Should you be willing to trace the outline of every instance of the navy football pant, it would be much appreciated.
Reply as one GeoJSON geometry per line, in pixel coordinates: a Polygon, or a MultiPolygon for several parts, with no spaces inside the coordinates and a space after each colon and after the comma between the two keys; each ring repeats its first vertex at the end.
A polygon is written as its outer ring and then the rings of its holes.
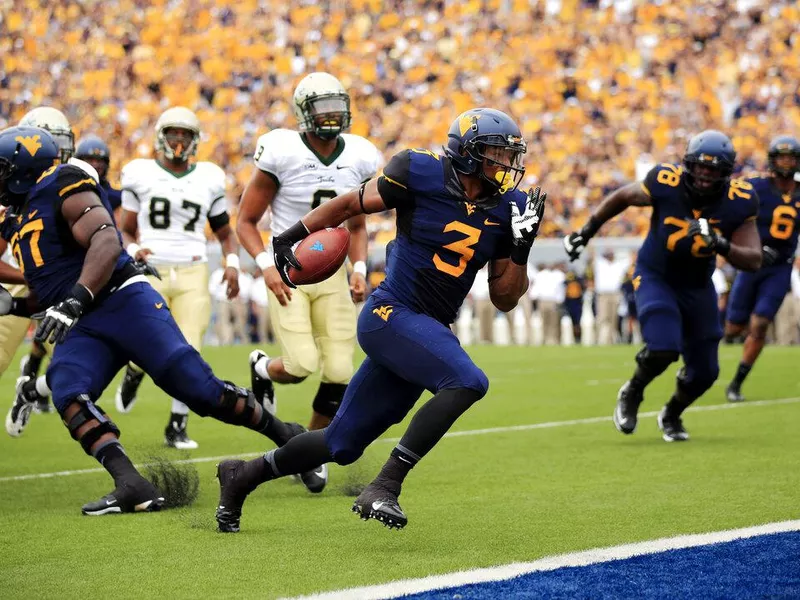
{"type": "Polygon", "coordinates": [[[792,264],[782,264],[763,268],[755,272],[739,272],[734,281],[729,298],[727,319],[732,323],[741,325],[748,323],[751,314],[773,320],[791,287],[791,280],[792,264]]]}
{"type": "Polygon", "coordinates": [[[642,270],[636,274],[641,276],[635,298],[642,335],[647,348],[652,351],[673,351],[681,353],[686,367],[681,379],[683,388],[692,396],[698,397],[711,387],[719,375],[718,346],[722,336],[722,328],[718,318],[717,295],[711,283],[702,288],[682,288],[671,285],[655,274],[642,270]]]}
{"type": "Polygon", "coordinates": [[[56,345],[47,373],[47,381],[52,393],[53,402],[60,414],[78,395],[87,394],[93,401],[97,401],[118,371],[129,362],[134,362],[142,368],[163,391],[185,403],[195,412],[204,416],[219,405],[224,386],[198,352],[189,345],[172,317],[163,299],[148,283],[136,282],[116,291],[80,319],[63,343],[56,345]]]}
{"type": "Polygon", "coordinates": [[[359,317],[358,326],[358,339],[367,356],[349,383],[339,410],[325,433],[326,444],[338,464],[348,464],[360,457],[366,447],[393,425],[402,421],[425,389],[433,393],[446,389],[468,388],[477,391],[482,398],[488,390],[488,380],[485,374],[474,364],[450,329],[431,317],[414,312],[377,291],[367,301],[359,317]]]}

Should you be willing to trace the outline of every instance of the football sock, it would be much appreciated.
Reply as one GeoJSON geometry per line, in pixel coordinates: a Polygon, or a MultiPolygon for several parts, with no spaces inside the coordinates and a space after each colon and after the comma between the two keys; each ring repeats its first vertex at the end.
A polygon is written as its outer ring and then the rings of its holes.
{"type": "Polygon", "coordinates": [[[292,438],[281,447],[266,453],[263,457],[257,459],[266,465],[265,472],[261,476],[266,478],[260,481],[265,481],[287,475],[306,472],[316,468],[323,464],[334,461],[325,441],[325,430],[322,429],[303,433],[292,438]]]}
{"type": "Polygon", "coordinates": [[[47,384],[45,375],[41,375],[35,379],[35,387],[36,391],[40,396],[45,397],[49,397],[51,392],[47,384]]]}
{"type": "Polygon", "coordinates": [[[467,388],[443,389],[426,402],[419,410],[412,419],[398,446],[410,455],[418,460],[426,455],[464,412],[484,395],[481,392],[467,388]]]}
{"type": "Polygon", "coordinates": [[[254,368],[258,376],[267,379],[271,380],[268,370],[268,366],[271,359],[267,357],[263,357],[257,361],[254,368]]]}
{"type": "Polygon", "coordinates": [[[389,458],[374,481],[399,496],[401,491],[401,486],[406,476],[419,460],[420,457],[415,456],[406,449],[399,446],[393,449],[389,458]]]}
{"type": "Polygon", "coordinates": [[[172,407],[171,411],[173,415],[189,415],[189,407],[185,404],[176,399],[172,399],[172,407]]]}
{"type": "Polygon", "coordinates": [[[41,367],[43,356],[37,356],[33,353],[28,354],[28,371],[34,375],[37,375],[41,367]]]}
{"type": "Polygon", "coordinates": [[[666,405],[666,412],[672,416],[680,416],[697,398],[692,397],[684,390],[683,390],[679,384],[676,388],[675,392],[666,405]]]}
{"type": "Polygon", "coordinates": [[[111,475],[116,484],[122,479],[128,477],[139,477],[140,475],[131,462],[120,443],[116,439],[102,446],[97,450],[93,454],[96,459],[111,475]]]}
{"type": "Polygon", "coordinates": [[[752,368],[752,365],[749,365],[741,361],[738,367],[732,383],[736,388],[740,387],[748,375],[752,368]]]}

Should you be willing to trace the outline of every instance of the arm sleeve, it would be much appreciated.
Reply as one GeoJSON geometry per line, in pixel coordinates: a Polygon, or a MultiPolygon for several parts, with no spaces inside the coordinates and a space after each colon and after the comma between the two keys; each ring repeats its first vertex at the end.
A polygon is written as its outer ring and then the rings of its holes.
{"type": "Polygon", "coordinates": [[[130,212],[139,213],[141,210],[141,200],[139,196],[139,186],[136,174],[136,163],[132,162],[123,167],[121,174],[121,205],[123,209],[130,212]]]}
{"type": "Polygon", "coordinates": [[[404,150],[392,157],[384,169],[383,173],[378,179],[378,190],[385,204],[389,209],[410,207],[413,202],[410,183],[410,168],[411,156],[409,150],[404,150]]]}
{"type": "Polygon", "coordinates": [[[87,173],[78,167],[70,165],[63,165],[57,174],[55,183],[59,198],[60,203],[75,194],[88,191],[92,192],[100,196],[97,181],[87,173]]]}

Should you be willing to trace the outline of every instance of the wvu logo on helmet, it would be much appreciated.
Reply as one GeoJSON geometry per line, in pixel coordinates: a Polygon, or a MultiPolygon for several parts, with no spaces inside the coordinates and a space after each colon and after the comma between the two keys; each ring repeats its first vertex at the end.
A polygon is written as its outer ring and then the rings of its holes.
{"type": "Polygon", "coordinates": [[[381,306],[373,310],[373,313],[378,315],[382,319],[386,322],[393,311],[393,309],[391,306],[381,306]]]}
{"type": "Polygon", "coordinates": [[[462,136],[469,130],[477,131],[478,127],[477,122],[481,115],[469,114],[462,114],[459,118],[459,129],[462,136]]]}
{"type": "Polygon", "coordinates": [[[31,136],[16,136],[15,141],[19,142],[28,152],[31,156],[35,156],[38,151],[42,148],[39,135],[35,135],[31,136]]]}

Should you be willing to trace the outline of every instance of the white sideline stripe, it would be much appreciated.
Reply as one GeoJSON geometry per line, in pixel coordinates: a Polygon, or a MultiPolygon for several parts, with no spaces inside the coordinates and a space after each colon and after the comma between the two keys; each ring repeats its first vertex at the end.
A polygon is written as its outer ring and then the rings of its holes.
{"type": "Polygon", "coordinates": [[[577,567],[680,549],[702,546],[775,533],[800,531],[800,519],[738,529],[698,534],[684,535],[605,548],[600,548],[548,557],[525,563],[518,563],[458,572],[415,579],[402,580],[384,584],[320,593],[298,597],[294,600],[369,600],[395,598],[404,595],[485,582],[502,581],[533,572],[549,571],[565,567],[577,567]]]}
{"type": "MultiPolygon", "coordinates": [[[[611,416],[603,416],[569,420],[538,423],[522,425],[448,432],[444,437],[449,438],[500,433],[504,433],[563,427],[578,425],[599,423],[612,421],[611,416]]],[[[800,402],[800,397],[788,398],[701,406],[690,408],[690,412],[702,412],[764,406],[791,404],[800,402]]],[[[105,468],[92,468],[91,469],[69,470],[53,472],[0,477],[0,483],[88,474],[105,473],[105,468]]],[[[252,458],[263,454],[261,451],[240,454],[193,458],[173,461],[178,464],[190,463],[195,464],[213,462],[229,459],[239,459],[252,458]]],[[[392,443],[397,443],[401,438],[380,438],[375,442],[392,443]]],[[[653,417],[658,415],[658,411],[639,413],[639,417],[653,417]]],[[[141,468],[144,464],[137,464],[141,468]]]]}

